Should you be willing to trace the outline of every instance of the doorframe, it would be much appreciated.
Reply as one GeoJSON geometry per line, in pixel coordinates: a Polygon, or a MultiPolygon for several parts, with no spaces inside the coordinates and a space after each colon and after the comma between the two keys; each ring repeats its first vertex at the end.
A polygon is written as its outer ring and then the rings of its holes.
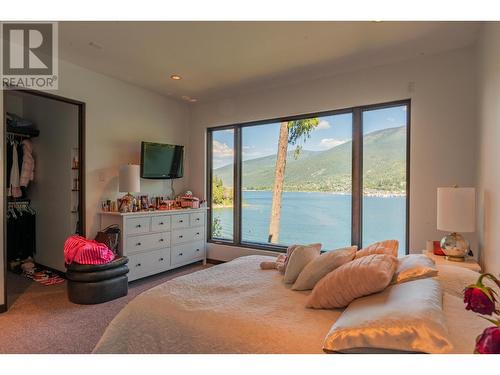
{"type": "MultiPolygon", "coordinates": [[[[3,112],[0,117],[5,125],[6,102],[5,93],[11,91],[23,94],[28,94],[77,106],[78,110],[78,145],[79,169],[78,173],[79,183],[79,193],[78,191],[79,207],[78,220],[80,224],[80,230],[84,236],[86,232],[86,211],[85,194],[86,190],[85,175],[85,158],[86,114],[86,103],[81,101],[45,92],[27,89],[13,89],[4,91],[3,100],[3,112]]],[[[4,299],[0,305],[0,313],[8,311],[7,278],[8,265],[7,262],[7,230],[6,209],[2,221],[4,232],[3,245],[2,243],[4,266],[4,299]]],[[[3,166],[5,174],[7,169],[6,154],[6,137],[7,127],[5,126],[2,134],[3,150],[3,166]]],[[[6,191],[6,175],[1,184],[3,190],[6,191]]],[[[8,208],[8,197],[5,193],[4,202],[4,207],[8,208]]]]}

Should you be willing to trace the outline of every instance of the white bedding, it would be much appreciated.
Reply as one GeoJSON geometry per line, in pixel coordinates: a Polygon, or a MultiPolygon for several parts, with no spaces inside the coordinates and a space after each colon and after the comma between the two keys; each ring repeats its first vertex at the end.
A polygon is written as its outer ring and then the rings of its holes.
{"type": "Polygon", "coordinates": [[[259,266],[261,261],[274,259],[266,256],[248,256],[194,273],[176,278],[143,293],[128,304],[112,321],[94,350],[95,353],[321,353],[324,336],[343,310],[313,310],[305,308],[305,300],[309,292],[293,291],[282,283],[282,274],[273,270],[262,271],[259,266]]]}
{"type": "MultiPolygon", "coordinates": [[[[282,282],[282,274],[272,270],[263,271],[258,267],[261,261],[273,259],[266,256],[248,256],[217,266],[171,280],[145,292],[129,303],[112,321],[94,350],[95,353],[322,353],[323,340],[334,322],[341,314],[343,310],[314,310],[305,308],[305,300],[310,291],[305,292],[293,291],[282,282]]],[[[461,298],[444,292],[443,307],[455,353],[471,353],[474,346],[474,338],[489,324],[465,309],[461,298]]]]}

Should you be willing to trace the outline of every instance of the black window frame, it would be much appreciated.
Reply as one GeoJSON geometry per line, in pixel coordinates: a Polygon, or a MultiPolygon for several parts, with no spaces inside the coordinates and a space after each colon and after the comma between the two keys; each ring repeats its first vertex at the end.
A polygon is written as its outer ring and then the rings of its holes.
{"type": "Polygon", "coordinates": [[[208,208],[207,242],[238,247],[280,252],[285,252],[288,246],[254,242],[242,241],[241,236],[241,202],[242,192],[241,187],[242,153],[241,132],[243,128],[248,127],[296,120],[306,118],[336,115],[350,113],[352,114],[352,165],[351,245],[362,246],[363,194],[363,112],[401,106],[406,106],[406,200],[405,253],[409,255],[410,221],[410,171],[411,163],[410,159],[411,131],[411,99],[404,99],[394,101],[358,106],[334,110],[309,113],[263,120],[211,127],[207,128],[206,140],[207,144],[206,151],[206,187],[208,208]],[[234,129],[233,184],[233,239],[212,238],[212,179],[213,165],[212,156],[213,132],[224,130],[234,129]]]}

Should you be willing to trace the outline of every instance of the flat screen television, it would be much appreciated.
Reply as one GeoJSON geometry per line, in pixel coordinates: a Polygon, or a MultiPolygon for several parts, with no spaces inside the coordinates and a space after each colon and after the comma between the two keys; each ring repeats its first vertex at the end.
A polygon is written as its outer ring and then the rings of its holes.
{"type": "Polygon", "coordinates": [[[142,142],[141,147],[141,177],[145,179],[173,179],[183,177],[183,151],[184,147],[180,145],[163,144],[148,142],[142,142]]]}

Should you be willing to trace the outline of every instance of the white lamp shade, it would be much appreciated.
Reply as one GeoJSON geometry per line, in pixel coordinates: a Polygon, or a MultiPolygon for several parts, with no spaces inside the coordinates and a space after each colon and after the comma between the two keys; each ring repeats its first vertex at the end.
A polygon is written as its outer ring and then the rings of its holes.
{"type": "Polygon", "coordinates": [[[119,172],[119,192],[140,192],[140,165],[134,165],[128,164],[130,165],[125,165],[120,167],[119,172]]]}
{"type": "Polygon", "coordinates": [[[437,229],[442,231],[453,232],[475,232],[475,188],[443,187],[445,188],[438,188],[437,195],[437,229]]]}

